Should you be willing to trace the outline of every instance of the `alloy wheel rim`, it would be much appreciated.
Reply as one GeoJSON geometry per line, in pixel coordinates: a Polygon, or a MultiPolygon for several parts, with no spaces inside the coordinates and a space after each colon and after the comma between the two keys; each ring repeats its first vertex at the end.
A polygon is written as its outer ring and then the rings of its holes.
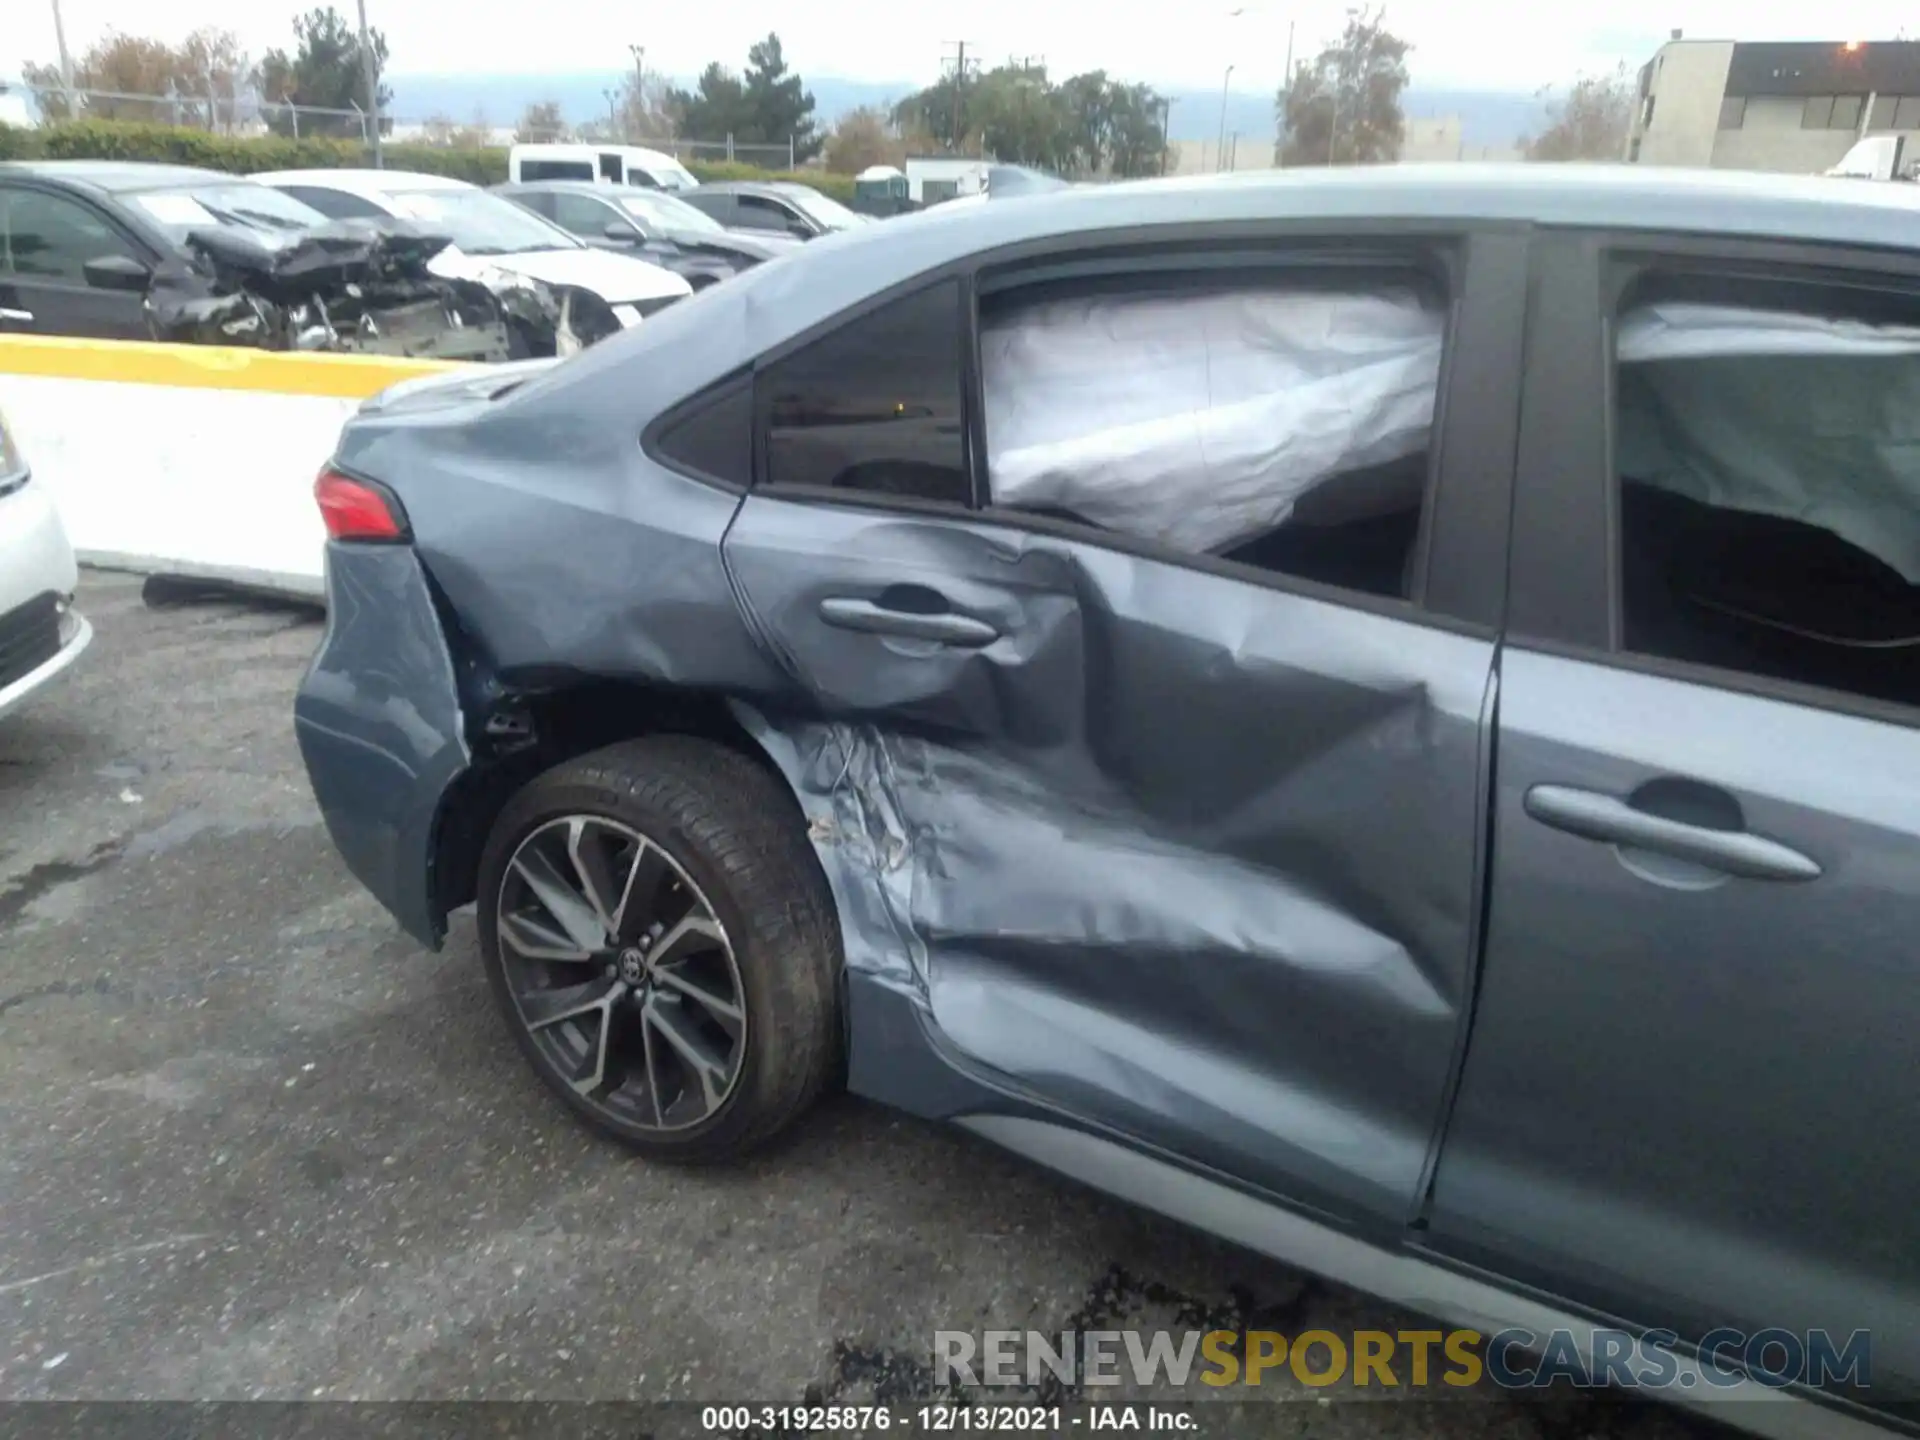
{"type": "Polygon", "coordinates": [[[631,828],[601,816],[570,815],[544,823],[524,837],[509,861],[496,901],[496,930],[505,977],[519,1021],[543,1056],[583,1100],[624,1125],[652,1133],[684,1130],[708,1120],[724,1106],[738,1084],[748,1035],[744,992],[733,947],[710,901],[667,851],[631,828]]]}

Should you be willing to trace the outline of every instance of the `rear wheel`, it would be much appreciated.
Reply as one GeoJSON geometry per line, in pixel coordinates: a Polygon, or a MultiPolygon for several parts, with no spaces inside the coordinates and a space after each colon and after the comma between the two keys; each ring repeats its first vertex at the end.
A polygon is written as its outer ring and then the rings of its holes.
{"type": "Polygon", "coordinates": [[[837,1061],[839,944],[827,891],[789,795],[759,765],[723,747],[687,737],[651,737],[579,757],[537,777],[507,804],[490,837],[480,873],[479,927],[484,960],[501,1014],[538,1074],[587,1124],[643,1152],[663,1158],[726,1160],[785,1129],[825,1087],[837,1061]]]}

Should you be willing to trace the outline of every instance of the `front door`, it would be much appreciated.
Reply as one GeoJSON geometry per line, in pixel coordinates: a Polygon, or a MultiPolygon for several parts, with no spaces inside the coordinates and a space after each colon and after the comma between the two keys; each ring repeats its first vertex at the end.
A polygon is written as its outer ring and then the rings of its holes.
{"type": "Polygon", "coordinates": [[[0,186],[0,330],[16,333],[110,339],[151,339],[141,294],[89,286],[83,269],[88,261],[121,255],[149,265],[152,261],[98,210],[78,198],[34,188],[0,186]]]}
{"type": "MultiPolygon", "coordinates": [[[[1399,1230],[1419,1195],[1469,1001],[1484,757],[1504,512],[1518,358],[1521,240],[1435,241],[1457,301],[1452,379],[1441,425],[1320,494],[1316,526],[1285,525],[1224,559],[1106,527],[1079,518],[975,500],[995,480],[963,376],[974,307],[965,281],[935,281],[760,367],[762,473],[727,536],[729,568],[758,627],[807,692],[809,714],[789,721],[805,774],[836,806],[823,846],[850,867],[844,936],[853,977],[912,994],[947,1051],[987,1078],[1315,1207],[1399,1230]],[[1463,522],[1479,506],[1495,529],[1463,522]]],[[[1123,315],[1198,339],[1209,322],[1156,299],[1123,315]]],[[[1293,393],[1252,391],[1305,428],[1326,419],[1303,383],[1293,393]]],[[[1093,357],[1087,384],[1111,386],[1113,351],[1067,344],[1060,363],[1093,357]]],[[[1141,342],[1129,364],[1185,363],[1141,342]]],[[[1177,527],[1181,505],[1159,507],[1143,528],[1177,527]]],[[[1441,320],[1435,319],[1428,385],[1438,381],[1441,320]]],[[[1342,417],[1366,403],[1333,384],[1342,417]]],[[[1294,314],[1282,279],[1270,313],[1294,314]]]]}
{"type": "Polygon", "coordinates": [[[1920,843],[1920,451],[1920,269],[1861,258],[1842,281],[1829,253],[1799,269],[1773,254],[1682,246],[1648,257],[1643,236],[1628,260],[1598,241],[1556,240],[1544,254],[1532,371],[1516,494],[1511,631],[1501,668],[1492,884],[1481,1002],[1431,1201],[1432,1243],[1589,1308],[1671,1331],[1769,1372],[1841,1388],[1870,1379],[1869,1400],[1913,1399],[1920,1375],[1920,843]],[[1851,1373],[1846,1350],[1856,1330],[1871,1332],[1870,1372],[1851,1373]]]}

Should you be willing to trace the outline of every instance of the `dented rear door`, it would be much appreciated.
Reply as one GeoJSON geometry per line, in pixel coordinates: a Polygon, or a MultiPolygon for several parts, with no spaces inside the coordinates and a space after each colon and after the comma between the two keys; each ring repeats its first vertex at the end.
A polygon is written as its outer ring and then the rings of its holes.
{"type": "MultiPolygon", "coordinates": [[[[1524,271],[1523,234],[1457,236],[1439,451],[1413,585],[1421,604],[1389,603],[1107,541],[1083,527],[968,508],[964,483],[977,484],[971,290],[948,281],[862,316],[761,372],[758,405],[762,483],[745,499],[725,545],[740,600],[806,703],[754,719],[799,792],[840,907],[850,978],[908,995],[945,1053],[987,1080],[1318,1209],[1399,1225],[1415,1208],[1470,1008],[1524,271]]],[[[911,1105],[877,1076],[865,1088],[911,1105]]]]}

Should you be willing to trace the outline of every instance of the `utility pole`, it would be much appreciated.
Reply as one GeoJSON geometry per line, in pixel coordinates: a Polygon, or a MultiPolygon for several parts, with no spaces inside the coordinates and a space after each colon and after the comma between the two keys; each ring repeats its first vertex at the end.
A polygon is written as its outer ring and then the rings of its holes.
{"type": "MultiPolygon", "coordinates": [[[[636,86],[631,114],[637,131],[646,113],[645,78],[644,60],[645,54],[645,46],[630,44],[629,48],[634,60],[636,86]]],[[[630,136],[629,138],[645,138],[640,136],[630,136]]]]}
{"type": "Polygon", "coordinates": [[[370,39],[365,0],[358,0],[359,42],[371,124],[371,143],[373,168],[384,169],[381,119],[378,91],[378,70],[376,56],[370,39]]]}
{"type": "MultiPolygon", "coordinates": [[[[968,72],[967,41],[962,40],[954,42],[944,42],[955,47],[953,66],[954,88],[951,149],[961,153],[964,147],[965,125],[964,90],[968,72]]],[[[944,48],[943,44],[943,69],[945,64],[944,48]]]]}
{"type": "Polygon", "coordinates": [[[1230,80],[1236,65],[1229,64],[1226,68],[1223,84],[1218,133],[1216,144],[1216,173],[1224,168],[1224,151],[1226,135],[1226,120],[1230,80]]]}
{"type": "Polygon", "coordinates": [[[1170,150],[1170,119],[1171,105],[1176,102],[1176,97],[1164,97],[1162,101],[1163,120],[1161,158],[1159,172],[1162,176],[1166,176],[1170,150]]]}
{"type": "Polygon", "coordinates": [[[1286,141],[1290,133],[1290,120],[1291,102],[1295,81],[1293,60],[1295,23],[1290,20],[1287,40],[1284,96],[1280,125],[1280,142],[1277,148],[1276,168],[1283,168],[1285,164],[1286,141]]]}
{"type": "Polygon", "coordinates": [[[77,97],[75,91],[71,60],[65,35],[60,0],[51,0],[62,83],[67,107],[67,117],[71,120],[80,118],[77,97]]]}

